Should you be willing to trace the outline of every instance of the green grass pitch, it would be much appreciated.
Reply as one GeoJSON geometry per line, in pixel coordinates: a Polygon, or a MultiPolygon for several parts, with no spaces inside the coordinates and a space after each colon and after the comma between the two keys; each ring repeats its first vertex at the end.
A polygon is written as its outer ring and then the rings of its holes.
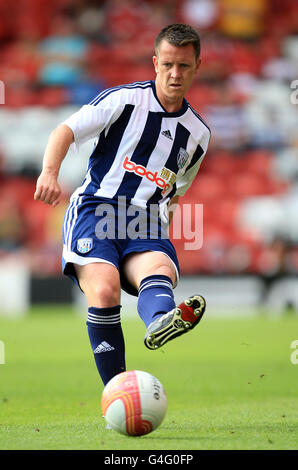
{"type": "Polygon", "coordinates": [[[293,364],[291,343],[298,338],[298,318],[296,314],[273,319],[266,315],[249,318],[208,318],[208,311],[197,329],[169,343],[158,351],[149,351],[143,346],[144,326],[139,318],[123,313],[122,322],[126,339],[127,369],[145,370],[158,377],[166,389],[169,405],[166,417],[159,429],[143,437],[127,437],[105,428],[105,422],[101,415],[100,400],[103,387],[98,377],[87,335],[85,320],[68,308],[54,307],[36,308],[25,318],[11,320],[0,318],[0,340],[5,344],[5,364],[0,364],[0,450],[29,449],[39,450],[70,449],[136,450],[257,449],[298,449],[298,364],[293,364]]]}

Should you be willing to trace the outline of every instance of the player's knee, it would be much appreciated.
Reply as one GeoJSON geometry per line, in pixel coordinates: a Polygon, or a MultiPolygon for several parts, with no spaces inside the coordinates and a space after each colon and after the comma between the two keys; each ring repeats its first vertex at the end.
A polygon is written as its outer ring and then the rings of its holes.
{"type": "Polygon", "coordinates": [[[87,288],[84,292],[87,298],[89,305],[96,307],[102,308],[107,307],[112,307],[120,303],[120,295],[118,287],[111,284],[107,284],[102,283],[98,284],[94,284],[93,286],[87,288]]]}
{"type": "Polygon", "coordinates": [[[142,278],[152,275],[163,275],[169,277],[172,281],[174,283],[176,279],[176,273],[173,267],[163,263],[155,263],[147,268],[143,274],[142,278]]]}
{"type": "Polygon", "coordinates": [[[96,286],[95,291],[96,298],[97,298],[102,307],[111,307],[116,305],[120,303],[118,289],[112,284],[107,284],[103,285],[100,285],[96,286]]]}

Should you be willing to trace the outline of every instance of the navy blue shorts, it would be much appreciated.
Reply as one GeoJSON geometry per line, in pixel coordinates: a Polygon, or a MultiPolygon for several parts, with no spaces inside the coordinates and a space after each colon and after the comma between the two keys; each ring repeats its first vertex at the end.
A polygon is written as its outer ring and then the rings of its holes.
{"type": "Polygon", "coordinates": [[[150,205],[150,211],[126,203],[125,198],[117,200],[101,198],[87,195],[78,195],[73,197],[66,211],[63,224],[63,252],[62,261],[63,273],[79,284],[73,264],[84,265],[95,262],[106,262],[112,264],[119,270],[122,289],[132,295],[138,296],[137,290],[124,278],[121,267],[125,258],[129,253],[150,251],[161,252],[168,256],[174,265],[178,281],[180,272],[179,265],[175,249],[167,235],[167,227],[162,222],[158,214],[158,205],[150,205]]]}

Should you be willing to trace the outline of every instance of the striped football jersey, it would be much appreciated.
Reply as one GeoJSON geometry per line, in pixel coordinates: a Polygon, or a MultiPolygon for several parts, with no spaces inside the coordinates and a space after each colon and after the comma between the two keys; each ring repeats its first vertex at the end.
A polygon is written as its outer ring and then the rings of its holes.
{"type": "Polygon", "coordinates": [[[86,176],[81,186],[77,188],[73,196],[88,195],[116,199],[124,195],[129,203],[145,208],[152,203],[166,205],[172,197],[184,195],[194,179],[206,152],[210,137],[210,130],[198,114],[184,98],[180,111],[169,113],[163,108],[156,96],[155,81],[143,81],[107,89],[98,95],[95,99],[63,122],[72,129],[74,136],[73,150],[78,152],[81,144],[91,139],[96,139],[93,151],[90,157],[86,176]]]}

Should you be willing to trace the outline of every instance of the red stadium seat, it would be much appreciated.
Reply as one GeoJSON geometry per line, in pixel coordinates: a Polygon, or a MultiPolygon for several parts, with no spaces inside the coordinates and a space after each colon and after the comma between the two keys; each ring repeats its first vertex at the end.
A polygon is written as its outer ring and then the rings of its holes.
{"type": "Polygon", "coordinates": [[[239,210],[240,203],[237,199],[229,197],[230,198],[225,198],[220,200],[215,203],[213,210],[213,220],[216,220],[224,226],[227,227],[234,227],[237,221],[239,210]]]}
{"type": "Polygon", "coordinates": [[[226,184],[223,178],[214,174],[204,173],[206,174],[199,175],[192,189],[191,194],[195,193],[197,201],[203,202],[211,200],[216,200],[224,196],[226,192],[226,184]]]}
{"type": "Polygon", "coordinates": [[[202,170],[210,172],[210,173],[219,175],[223,177],[229,177],[230,174],[238,169],[241,164],[239,157],[228,151],[222,150],[223,151],[218,151],[214,154],[206,157],[206,158],[202,165],[202,170]]]}
{"type": "Polygon", "coordinates": [[[46,106],[44,107],[50,108],[64,105],[64,104],[68,103],[69,99],[69,96],[67,90],[61,87],[55,88],[57,87],[48,87],[50,88],[45,88],[38,93],[37,100],[37,104],[41,106],[46,106]]]}
{"type": "Polygon", "coordinates": [[[245,154],[242,158],[243,164],[245,171],[249,171],[253,173],[270,177],[272,164],[274,157],[274,155],[269,151],[261,149],[256,149],[258,150],[251,151],[245,154]]]}
{"type": "Polygon", "coordinates": [[[26,87],[14,88],[7,86],[5,90],[5,105],[12,108],[21,108],[34,105],[36,104],[36,93],[32,90],[26,87]]]}
{"type": "Polygon", "coordinates": [[[271,193],[271,185],[269,180],[258,175],[254,174],[251,172],[249,173],[239,174],[234,178],[232,186],[230,186],[229,191],[230,196],[233,196],[238,199],[242,199],[248,197],[253,197],[253,196],[269,194],[271,193]]]}
{"type": "Polygon", "coordinates": [[[187,98],[192,106],[196,109],[198,108],[200,113],[200,107],[208,105],[216,103],[217,93],[212,87],[206,85],[196,84],[194,84],[190,89],[188,93],[187,98]]]}

